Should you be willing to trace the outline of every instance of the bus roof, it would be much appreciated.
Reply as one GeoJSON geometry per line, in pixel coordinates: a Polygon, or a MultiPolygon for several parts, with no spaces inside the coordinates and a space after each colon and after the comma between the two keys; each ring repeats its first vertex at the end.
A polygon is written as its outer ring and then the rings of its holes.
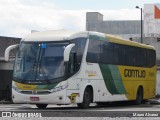
{"type": "Polygon", "coordinates": [[[88,37],[88,34],[93,35],[97,35],[99,36],[108,38],[109,42],[113,42],[114,43],[127,45],[132,46],[140,47],[143,48],[152,49],[156,50],[155,49],[154,47],[149,45],[141,44],[140,43],[128,40],[126,40],[118,36],[116,36],[108,34],[98,32],[90,31],[76,31],[60,30],[49,30],[51,31],[35,32],[30,34],[23,39],[22,40],[22,41],[31,42],[49,41],[62,41],[72,39],[79,37],[88,37]]]}
{"type": "Polygon", "coordinates": [[[108,37],[109,42],[120,44],[131,46],[132,46],[143,48],[156,50],[155,49],[153,46],[139,43],[134,41],[127,40],[122,38],[121,37],[108,34],[106,34],[107,39],[108,37]]]}
{"type": "Polygon", "coordinates": [[[67,40],[72,38],[81,36],[82,37],[87,37],[87,33],[89,32],[85,31],[81,32],[83,31],[74,31],[58,30],[49,30],[51,31],[36,32],[30,34],[23,39],[21,40],[23,41],[30,42],[34,41],[34,42],[38,41],[36,42],[43,41],[60,41],[67,40]]]}

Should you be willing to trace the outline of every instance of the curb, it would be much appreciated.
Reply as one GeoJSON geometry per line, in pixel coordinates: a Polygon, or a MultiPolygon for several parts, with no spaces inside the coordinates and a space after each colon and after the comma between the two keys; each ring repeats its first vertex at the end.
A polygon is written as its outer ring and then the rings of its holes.
{"type": "Polygon", "coordinates": [[[15,104],[11,101],[0,101],[0,104],[15,104]]]}
{"type": "Polygon", "coordinates": [[[151,99],[147,101],[150,103],[148,104],[160,104],[160,99],[151,99]]]}

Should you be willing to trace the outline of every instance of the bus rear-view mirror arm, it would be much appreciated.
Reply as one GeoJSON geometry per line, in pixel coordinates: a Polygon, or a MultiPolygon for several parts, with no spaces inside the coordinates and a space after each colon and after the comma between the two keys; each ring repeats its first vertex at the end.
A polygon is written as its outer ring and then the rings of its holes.
{"type": "Polygon", "coordinates": [[[64,62],[68,62],[69,60],[70,53],[71,49],[76,45],[74,44],[70,44],[65,48],[64,53],[64,62]]]}
{"type": "Polygon", "coordinates": [[[9,61],[9,55],[10,51],[18,47],[20,45],[18,44],[14,44],[16,45],[12,45],[6,48],[4,57],[5,61],[9,61]]]}

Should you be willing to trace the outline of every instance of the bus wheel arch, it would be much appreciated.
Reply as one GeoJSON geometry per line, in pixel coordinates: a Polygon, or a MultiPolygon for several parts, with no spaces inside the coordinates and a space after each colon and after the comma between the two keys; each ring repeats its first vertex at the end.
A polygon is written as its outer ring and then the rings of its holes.
{"type": "Polygon", "coordinates": [[[136,97],[135,102],[135,104],[138,105],[142,103],[144,96],[144,92],[143,87],[144,86],[140,85],[137,90],[136,95],[135,99],[136,97]]]}
{"type": "Polygon", "coordinates": [[[79,103],[77,104],[80,109],[87,109],[89,106],[91,102],[92,104],[93,100],[93,87],[91,85],[87,85],[89,86],[86,86],[84,92],[83,91],[83,96],[82,103],[79,103]]]}
{"type": "Polygon", "coordinates": [[[91,85],[86,86],[90,89],[91,99],[91,104],[93,101],[94,96],[93,87],[91,85]]]}

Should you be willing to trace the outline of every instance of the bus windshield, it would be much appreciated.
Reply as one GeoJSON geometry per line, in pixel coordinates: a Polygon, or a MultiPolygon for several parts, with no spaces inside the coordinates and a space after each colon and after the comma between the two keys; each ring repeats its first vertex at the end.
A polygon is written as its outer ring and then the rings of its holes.
{"type": "Polygon", "coordinates": [[[43,83],[52,81],[56,80],[60,78],[63,78],[65,73],[65,69],[63,57],[65,47],[69,44],[66,42],[60,43],[50,42],[46,43],[42,42],[36,43],[28,43],[22,42],[20,45],[19,50],[16,57],[14,69],[14,74],[13,76],[15,80],[19,82],[32,83],[37,83],[39,80],[39,83],[43,83]]]}

